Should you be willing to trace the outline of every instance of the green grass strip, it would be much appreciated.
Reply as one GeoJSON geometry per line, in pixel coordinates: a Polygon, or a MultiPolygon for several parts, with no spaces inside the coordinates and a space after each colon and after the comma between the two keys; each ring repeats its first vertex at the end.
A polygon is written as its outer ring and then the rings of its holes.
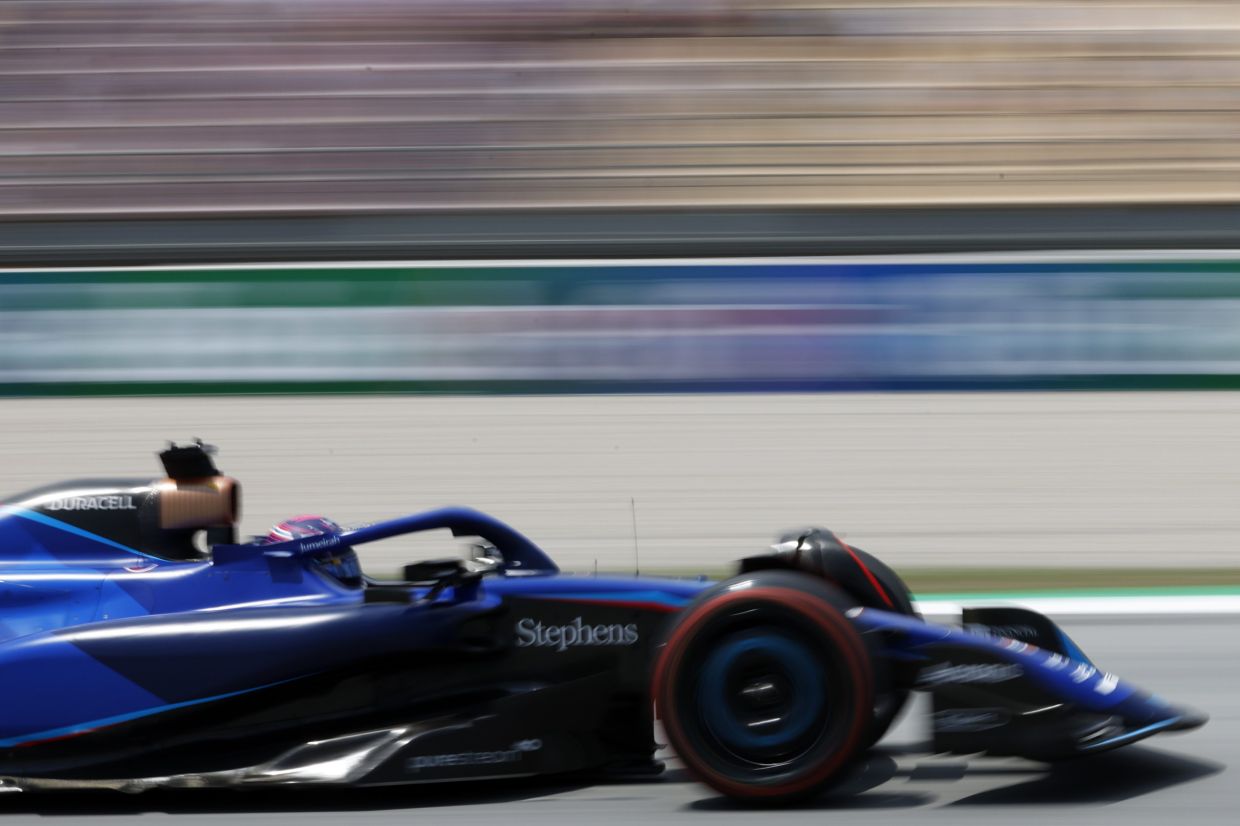
{"type": "MultiPolygon", "coordinates": [[[[1183,569],[1143,568],[935,568],[901,568],[898,572],[919,600],[952,600],[969,598],[1108,597],[1240,595],[1240,568],[1187,568],[1183,569]]],[[[722,579],[733,575],[730,568],[679,568],[643,569],[642,574],[650,576],[690,577],[704,575],[711,579],[722,579]]],[[[622,575],[630,571],[611,571],[605,573],[622,575]]]]}
{"type": "Polygon", "coordinates": [[[921,595],[1011,592],[1026,594],[1058,595],[1083,593],[1113,595],[1119,592],[1134,595],[1210,592],[1215,593],[1240,591],[1240,568],[1089,568],[902,568],[898,572],[913,592],[921,595]]]}

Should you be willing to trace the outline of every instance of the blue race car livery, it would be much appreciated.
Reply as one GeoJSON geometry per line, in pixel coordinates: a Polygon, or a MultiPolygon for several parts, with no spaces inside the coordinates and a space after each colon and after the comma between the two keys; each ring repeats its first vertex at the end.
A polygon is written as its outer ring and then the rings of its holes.
{"type": "Polygon", "coordinates": [[[769,552],[743,560],[728,581],[565,575],[540,547],[501,521],[467,508],[443,508],[352,529],[236,541],[241,486],[219,472],[207,447],[198,443],[161,452],[165,475],[157,480],[81,480],[19,494],[0,511],[0,784],[15,789],[372,785],[586,772],[606,777],[656,774],[654,715],[692,774],[725,795],[770,803],[799,799],[832,786],[885,732],[915,689],[930,693],[935,750],[1016,755],[1051,760],[1103,751],[1164,731],[1194,728],[1205,716],[1145,693],[1097,667],[1050,620],[1034,612],[1004,607],[966,610],[961,627],[928,623],[917,615],[905,584],[880,561],[820,528],[790,533],[769,552]],[[413,561],[397,581],[362,576],[356,548],[381,539],[439,528],[479,540],[474,558],[413,561]]]}

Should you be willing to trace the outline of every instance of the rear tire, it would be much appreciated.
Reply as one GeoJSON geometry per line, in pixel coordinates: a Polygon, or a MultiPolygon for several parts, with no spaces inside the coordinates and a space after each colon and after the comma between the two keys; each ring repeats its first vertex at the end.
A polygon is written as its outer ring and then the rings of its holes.
{"type": "Polygon", "coordinates": [[[670,743],[691,773],[718,792],[739,800],[779,805],[816,795],[840,779],[867,745],[874,705],[874,668],[866,644],[844,613],[857,604],[839,590],[808,575],[782,571],[761,571],[732,580],[683,611],[670,630],[654,668],[652,695],[670,743]]]}

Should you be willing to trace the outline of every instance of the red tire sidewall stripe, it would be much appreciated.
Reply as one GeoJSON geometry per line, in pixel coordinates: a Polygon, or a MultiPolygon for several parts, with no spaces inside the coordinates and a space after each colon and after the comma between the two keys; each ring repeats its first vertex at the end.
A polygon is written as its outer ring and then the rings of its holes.
{"type": "Polygon", "coordinates": [[[842,547],[847,551],[851,558],[861,570],[874,590],[875,590],[890,609],[896,610],[896,607],[892,599],[877,578],[869,568],[850,546],[845,543],[841,542],[842,547]]]}
{"type": "Polygon", "coordinates": [[[809,790],[823,782],[854,754],[868,726],[872,712],[872,677],[866,663],[866,653],[855,629],[839,610],[819,598],[790,588],[769,586],[759,586],[722,595],[694,609],[674,630],[656,663],[653,680],[652,696],[669,737],[678,754],[688,767],[704,781],[721,792],[735,797],[754,798],[793,795],[809,790]],[[672,674],[682,659],[687,643],[704,622],[733,603],[765,599],[795,610],[821,628],[841,653],[855,683],[854,695],[853,724],[842,745],[820,767],[783,785],[755,786],[738,782],[716,772],[692,750],[676,716],[664,714],[664,707],[670,703],[677,686],[672,674]]]}

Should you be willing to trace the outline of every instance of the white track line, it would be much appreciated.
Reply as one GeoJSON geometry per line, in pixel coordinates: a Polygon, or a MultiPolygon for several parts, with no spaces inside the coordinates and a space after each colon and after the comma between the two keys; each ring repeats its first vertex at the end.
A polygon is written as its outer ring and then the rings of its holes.
{"type": "Polygon", "coordinates": [[[1080,596],[984,596],[942,600],[932,599],[917,602],[916,607],[925,616],[935,618],[958,615],[964,606],[1018,606],[1053,616],[1231,615],[1240,615],[1240,594],[1188,595],[1080,596]]]}

